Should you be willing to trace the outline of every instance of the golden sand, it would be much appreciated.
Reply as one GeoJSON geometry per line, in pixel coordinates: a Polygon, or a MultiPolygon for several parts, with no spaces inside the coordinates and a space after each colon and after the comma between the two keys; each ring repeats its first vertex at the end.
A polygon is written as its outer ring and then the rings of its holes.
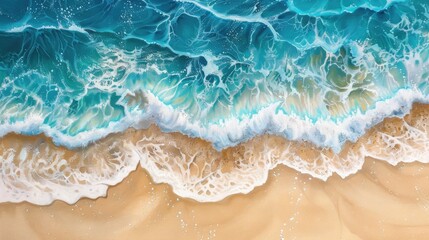
{"type": "Polygon", "coordinates": [[[326,183],[282,166],[271,171],[268,183],[246,195],[235,195],[216,203],[203,203],[177,197],[166,184],[153,184],[147,174],[140,168],[115,187],[110,188],[107,197],[95,200],[83,199],[72,205],[57,201],[48,206],[38,206],[27,203],[0,203],[0,239],[188,239],[426,239],[429,234],[429,165],[420,163],[399,164],[396,168],[382,161],[368,160],[360,172],[344,180],[336,176],[331,178],[326,183]]]}
{"type": "MultiPolygon", "coordinates": [[[[344,179],[335,174],[325,182],[282,165],[271,170],[266,183],[247,194],[238,194],[216,202],[206,203],[179,197],[168,184],[155,184],[146,171],[139,167],[116,186],[109,188],[107,196],[96,200],[82,199],[72,205],[58,200],[47,206],[39,206],[28,203],[0,203],[0,239],[10,240],[19,239],[426,239],[429,234],[429,164],[417,162],[403,163],[393,166],[386,162],[372,158],[378,156],[383,159],[401,153],[404,159],[413,156],[421,156],[417,161],[427,162],[426,156],[418,153],[426,151],[423,140],[404,133],[408,126],[419,126],[414,130],[424,135],[429,108],[416,104],[412,113],[403,120],[397,119],[388,119],[371,130],[356,143],[347,145],[341,153],[335,154],[326,149],[318,149],[307,144],[291,143],[276,137],[264,136],[256,138],[240,146],[220,152],[213,151],[209,144],[201,140],[188,138],[179,134],[164,134],[155,128],[115,135],[83,149],[71,150],[55,146],[46,138],[9,135],[2,139],[1,146],[3,150],[8,148],[19,149],[29,145],[38,154],[32,153],[32,161],[56,154],[67,160],[71,167],[83,172],[90,171],[97,173],[100,166],[111,165],[118,160],[109,158],[112,152],[105,150],[114,142],[127,139],[134,143],[153,135],[158,136],[149,140],[152,142],[169,142],[163,149],[171,156],[170,160],[178,156],[194,156],[189,166],[191,176],[206,176],[207,171],[220,171],[224,173],[232,173],[260,164],[257,160],[265,142],[272,148],[280,146],[276,151],[280,151],[286,146],[294,151],[287,153],[298,156],[310,163],[321,156],[330,156],[332,160],[343,160],[351,152],[360,152],[363,145],[367,155],[363,169],[344,179]],[[388,138],[389,142],[377,142],[381,137],[388,138]],[[212,165],[207,169],[201,169],[208,161],[212,165]],[[407,147],[414,146],[414,150],[408,152],[407,147]],[[199,151],[203,154],[195,157],[194,153],[199,151]],[[89,164],[87,168],[82,168],[82,164],[89,164]],[[390,146],[390,140],[397,144],[390,146]]],[[[180,170],[179,164],[168,171],[162,166],[172,161],[156,163],[162,173],[172,174],[180,170]]],[[[331,167],[339,166],[346,168],[350,163],[333,161],[331,167]]],[[[272,161],[281,158],[281,153],[271,153],[272,161]]],[[[40,172],[39,177],[46,181],[40,172]]],[[[157,150],[150,147],[149,152],[157,150]]]]}

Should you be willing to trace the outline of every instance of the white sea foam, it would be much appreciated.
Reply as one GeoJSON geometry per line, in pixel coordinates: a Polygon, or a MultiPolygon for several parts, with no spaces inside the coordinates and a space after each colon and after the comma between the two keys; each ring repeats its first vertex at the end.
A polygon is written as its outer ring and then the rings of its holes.
{"type": "Polygon", "coordinates": [[[38,27],[33,26],[28,24],[22,25],[5,30],[6,32],[13,33],[18,33],[23,32],[28,29],[46,30],[60,30],[73,31],[83,33],[88,33],[81,27],[80,27],[73,23],[66,27],[67,26],[57,25],[59,26],[51,25],[45,25],[38,27]]]}
{"type": "MultiPolygon", "coordinates": [[[[84,197],[95,199],[106,195],[108,186],[114,185],[122,181],[131,171],[135,170],[139,160],[137,156],[130,157],[131,152],[124,156],[119,152],[113,154],[109,157],[98,155],[96,151],[89,157],[84,154],[79,153],[66,157],[64,153],[41,142],[29,143],[22,146],[5,148],[3,145],[0,151],[0,202],[19,202],[26,201],[40,205],[47,205],[51,203],[55,200],[61,200],[66,202],[72,204],[84,197]]],[[[115,146],[108,146],[113,149],[115,146]]]]}

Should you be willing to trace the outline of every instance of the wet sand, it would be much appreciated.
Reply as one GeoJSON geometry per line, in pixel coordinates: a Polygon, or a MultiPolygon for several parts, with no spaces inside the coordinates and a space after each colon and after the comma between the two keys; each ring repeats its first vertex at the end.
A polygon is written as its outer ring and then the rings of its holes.
{"type": "Polygon", "coordinates": [[[72,205],[57,201],[48,206],[38,206],[27,203],[0,203],[0,239],[188,239],[427,239],[429,232],[429,165],[420,163],[409,163],[392,166],[384,162],[368,159],[360,172],[344,180],[335,176],[324,182],[282,166],[271,171],[268,182],[247,195],[235,195],[216,203],[200,203],[193,200],[177,197],[166,184],[153,184],[147,174],[140,168],[119,184],[109,189],[107,197],[95,200],[83,199],[72,205]]]}

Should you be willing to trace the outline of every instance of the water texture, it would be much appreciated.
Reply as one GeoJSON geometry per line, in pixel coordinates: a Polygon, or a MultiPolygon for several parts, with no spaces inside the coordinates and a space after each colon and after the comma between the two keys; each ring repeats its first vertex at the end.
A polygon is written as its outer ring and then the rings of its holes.
{"type": "Polygon", "coordinates": [[[111,132],[121,131],[142,121],[156,121],[164,130],[181,132],[210,140],[219,149],[235,144],[261,133],[268,132],[289,138],[309,140],[319,145],[340,148],[345,141],[356,139],[370,126],[382,120],[384,116],[401,114],[415,98],[424,102],[428,93],[428,4],[423,1],[321,1],[248,1],[242,2],[220,1],[7,1],[0,2],[0,131],[3,135],[13,130],[25,134],[37,134],[43,132],[54,138],[58,144],[74,147],[96,140],[111,132]],[[377,103],[396,98],[399,91],[412,91],[408,100],[399,100],[395,109],[377,109],[377,103]],[[355,123],[349,119],[375,109],[382,112],[381,117],[372,116],[363,123],[355,123]],[[300,129],[293,124],[316,125],[331,125],[328,131],[323,127],[300,129]],[[254,117],[262,114],[270,116],[260,118],[266,122],[248,123],[254,117]],[[151,105],[164,104],[163,111],[150,111],[151,105]],[[214,136],[210,129],[219,125],[223,132],[214,136]]]}

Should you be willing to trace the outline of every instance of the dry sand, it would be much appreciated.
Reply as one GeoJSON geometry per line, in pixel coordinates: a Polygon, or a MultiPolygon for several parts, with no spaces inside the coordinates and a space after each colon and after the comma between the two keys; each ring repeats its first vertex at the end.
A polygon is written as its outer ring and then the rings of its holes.
{"type": "Polygon", "coordinates": [[[95,200],[83,199],[72,205],[57,201],[48,206],[38,206],[27,203],[0,203],[0,239],[10,240],[17,239],[426,239],[429,234],[429,165],[420,163],[400,164],[394,167],[384,162],[369,159],[360,172],[344,180],[335,176],[324,182],[302,174],[283,166],[272,170],[268,182],[247,195],[235,195],[216,203],[203,203],[177,197],[166,184],[153,184],[147,174],[140,168],[115,187],[110,188],[107,197],[95,200]]]}

